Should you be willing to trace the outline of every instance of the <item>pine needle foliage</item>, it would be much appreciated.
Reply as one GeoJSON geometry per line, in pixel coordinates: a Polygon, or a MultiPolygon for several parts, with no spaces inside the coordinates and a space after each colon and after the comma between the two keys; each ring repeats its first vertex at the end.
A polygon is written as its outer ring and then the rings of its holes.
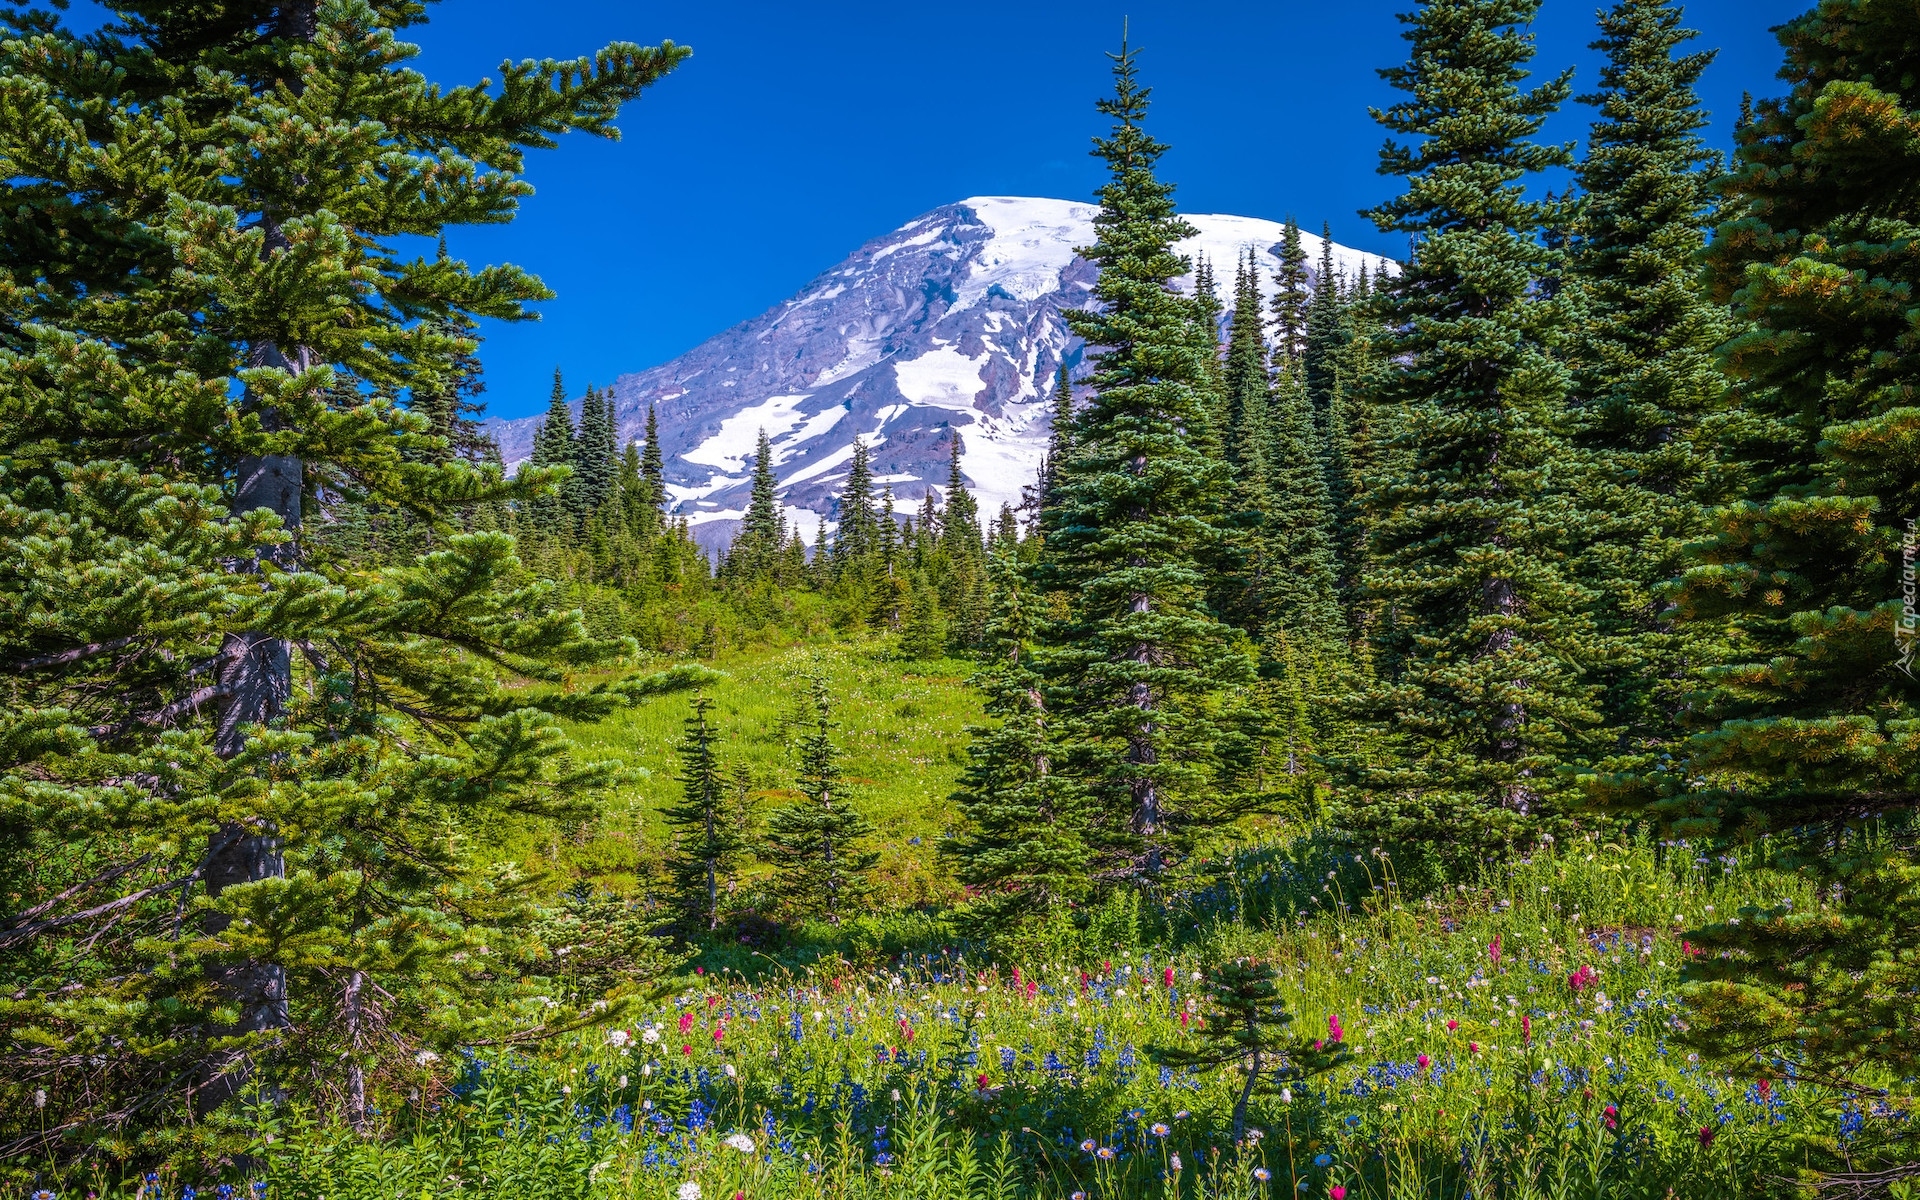
{"type": "Polygon", "coordinates": [[[1089,403],[1074,416],[1072,453],[1058,466],[1058,514],[1045,528],[1042,587],[1070,597],[1067,619],[1052,627],[1038,661],[1073,753],[1072,773],[1096,798],[1102,814],[1096,837],[1099,877],[1110,882],[1157,878],[1203,820],[1193,801],[1213,742],[1211,705],[1218,692],[1246,677],[1248,665],[1206,603],[1205,563],[1220,537],[1217,520],[1231,480],[1226,464],[1210,453],[1215,337],[1197,318],[1196,303],[1170,286],[1190,267],[1171,247],[1193,231],[1174,211],[1171,186],[1155,177],[1154,166],[1166,149],[1143,129],[1149,94],[1137,82],[1137,55],[1125,46],[1113,59],[1115,94],[1098,105],[1115,123],[1093,151],[1110,169],[1095,222],[1097,241],[1081,253],[1101,268],[1094,309],[1068,313],[1068,324],[1094,349],[1089,403]]]}
{"type": "Polygon", "coordinates": [[[711,931],[720,927],[720,889],[737,867],[744,848],[731,812],[731,787],[721,768],[715,748],[718,732],[710,718],[713,702],[709,695],[697,694],[680,747],[682,802],[661,812],[673,838],[667,863],[670,897],[688,928],[711,931]]]}
{"type": "Polygon", "coordinates": [[[1205,1002],[1198,1024],[1181,1044],[1149,1047],[1149,1054],[1155,1063],[1177,1070],[1211,1070],[1227,1067],[1239,1072],[1244,1079],[1232,1111],[1232,1132],[1236,1141],[1245,1133],[1248,1104],[1256,1094],[1276,1095],[1287,1085],[1325,1073],[1350,1060],[1337,1017],[1331,1020],[1328,1038],[1306,1039],[1288,1032],[1293,1019],[1282,1000],[1273,963],[1238,957],[1207,968],[1204,985],[1205,1002]]]}
{"type": "Polygon", "coordinates": [[[1380,228],[1413,236],[1414,256],[1376,302],[1389,334],[1384,353],[1401,364],[1384,383],[1385,403],[1404,409],[1405,470],[1370,491],[1373,565],[1365,585],[1404,622],[1380,648],[1394,673],[1364,697],[1359,710],[1381,754],[1342,764],[1350,788],[1339,819],[1374,836],[1414,840],[1446,838],[1461,855],[1512,845],[1564,824],[1571,787],[1557,769],[1580,754],[1596,717],[1577,663],[1593,652],[1581,594],[1563,567],[1569,544],[1579,538],[1581,515],[1560,484],[1567,454],[1558,428],[1567,393],[1566,371],[1555,359],[1558,311],[1536,285],[1558,267],[1545,237],[1556,210],[1526,197],[1526,182],[1542,170],[1570,164],[1566,150],[1531,140],[1570,92],[1566,75],[1523,90],[1534,48],[1526,29],[1538,0],[1429,0],[1402,17],[1411,55],[1382,76],[1408,98],[1374,115],[1391,132],[1414,141],[1386,143],[1379,170],[1406,181],[1406,190],[1369,214],[1380,228]]]}
{"type": "Polygon", "coordinates": [[[466,332],[477,318],[517,319],[548,291],[522,270],[411,256],[399,239],[512,218],[525,154],[572,130],[613,137],[615,113],[686,56],[679,47],[618,44],[577,62],[520,61],[498,82],[442,89],[405,66],[416,51],[394,33],[423,19],[419,4],[294,3],[118,4],[111,24],[82,37],[46,13],[0,10],[0,558],[0,836],[15,873],[13,910],[0,915],[0,968],[14,984],[0,1003],[0,1156],[52,1161],[240,1151],[257,1129],[231,1102],[280,1090],[335,1098],[347,1122],[364,1128],[371,1079],[422,1051],[493,1036],[535,1039],[600,1019],[589,1007],[533,1005],[552,967],[531,882],[489,870],[475,846],[501,820],[574,823],[618,770],[571,756],[557,720],[593,717],[637,697],[633,684],[570,687],[570,670],[616,660],[624,646],[596,639],[523,569],[505,533],[459,533],[460,514],[485,501],[522,503],[556,484],[556,471],[532,469],[508,483],[493,463],[446,455],[429,419],[393,399],[445,389],[475,344],[466,332]],[[389,563],[343,559],[320,536],[340,499],[410,511],[437,533],[431,552],[389,563]]]}
{"type": "Polygon", "coordinates": [[[1708,252],[1709,282],[1742,327],[1723,355],[1746,416],[1772,433],[1749,443],[1756,467],[1749,497],[1719,510],[1677,597],[1683,619],[1731,629],[1733,659],[1708,671],[1713,697],[1679,761],[1602,792],[1616,804],[1638,802],[1675,834],[1750,843],[1818,887],[1819,904],[1749,909],[1692,935],[1707,953],[1689,969],[1694,1038],[1723,1057],[1787,1053],[1806,1075],[1912,1095],[1920,1049],[1913,997],[1920,988],[1920,825],[1920,683],[1915,683],[1915,515],[1920,509],[1920,416],[1913,340],[1920,321],[1920,228],[1913,215],[1913,46],[1920,42],[1920,16],[1908,6],[1829,0],[1780,28],[1790,94],[1761,102],[1741,130],[1721,224],[1708,252]]]}
{"type": "Polygon", "coordinates": [[[995,724],[969,728],[968,762],[954,798],[968,822],[962,834],[942,844],[942,854],[955,864],[957,877],[972,891],[976,907],[993,928],[1007,928],[1086,899],[1091,889],[1092,852],[1086,835],[1092,820],[1085,789],[1053,769],[1057,755],[1043,680],[1034,661],[1037,615],[1015,547],[1001,545],[989,562],[995,598],[981,668],[972,681],[985,693],[985,711],[995,724]]]}
{"type": "Polygon", "coordinates": [[[842,794],[839,750],[834,741],[829,695],[825,678],[817,675],[809,679],[811,722],[796,746],[798,765],[797,787],[804,800],[775,810],[768,816],[767,859],[780,865],[773,884],[787,910],[797,916],[818,916],[834,926],[856,912],[870,885],[868,875],[880,857],[864,844],[874,831],[871,823],[842,794]]]}
{"type": "Polygon", "coordinates": [[[1577,175],[1583,194],[1569,262],[1569,281],[1579,294],[1580,315],[1568,351],[1574,367],[1574,431],[1583,491],[1594,525],[1572,568],[1594,595],[1605,664],[1596,671],[1615,770],[1640,770],[1669,750],[1682,716],[1697,700],[1697,670],[1717,656],[1719,636],[1705,623],[1675,626],[1664,585],[1683,572],[1687,544],[1707,534],[1712,507],[1732,498],[1740,476],[1720,453],[1728,422],[1728,387],[1714,354],[1734,329],[1725,309],[1700,287],[1698,264],[1714,210],[1713,179],[1721,164],[1698,136],[1708,122],[1694,87],[1714,56],[1711,52],[1679,53],[1695,35],[1682,27],[1679,6],[1662,0],[1623,0],[1600,15],[1601,91],[1580,99],[1598,110],[1577,175]]]}

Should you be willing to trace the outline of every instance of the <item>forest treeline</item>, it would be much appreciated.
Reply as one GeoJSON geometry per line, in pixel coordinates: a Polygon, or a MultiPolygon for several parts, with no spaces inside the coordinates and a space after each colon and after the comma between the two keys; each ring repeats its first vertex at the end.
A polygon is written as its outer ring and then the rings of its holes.
{"type": "Polygon", "coordinates": [[[589,388],[576,420],[559,379],[531,461],[509,478],[479,428],[478,319],[519,319],[547,290],[524,271],[407,254],[405,238],[513,215],[525,153],[570,130],[611,137],[616,113],[683,60],[682,47],[615,45],[581,61],[510,64],[499,82],[441,89],[407,68],[411,2],[198,6],[141,0],[84,36],[44,11],[0,7],[0,260],[0,662],[0,841],[8,866],[0,928],[0,1153],[140,1159],[244,1144],[244,1104],[300,1093],[363,1123],[383,1064],[475,1045],[527,1045],[601,1022],[676,960],[672,943],[728,923],[720,880],[749,852],[775,865],[782,913],[840,920],[865,903],[872,831],[841,785],[828,692],[814,681],[790,802],[744,844],[707,704],[696,697],[660,907],[529,876],[487,852],[507,826],[579,827],[625,768],[576,755],[562,726],[704,686],[721,647],[836,632],[885,634],[901,661],[968,654],[991,721],[973,733],[956,824],[937,851],[968,891],[966,915],[1006,947],[1178,887],[1193,858],[1259,818],[1311,823],[1395,856],[1406,889],[1438,888],[1487,858],[1630,829],[1745,848],[1819,885],[1817,907],[1752,909],[1691,933],[1689,1039],[1722,1058],[1791,1053],[1808,1078],[1911,1077],[1920,1058],[1920,707],[1912,576],[1919,486],[1912,110],[1900,95],[1920,17],[1891,0],[1828,0],[1781,28],[1786,93],[1743,111],[1730,161],[1708,148],[1696,85],[1710,62],[1667,0],[1620,0],[1601,14],[1596,90],[1533,74],[1535,0],[1423,0],[1408,13],[1380,167],[1391,194],[1367,216],[1412,247],[1397,271],[1342,280],[1288,228],[1279,278],[1190,262],[1132,48],[1115,55],[1091,308],[1068,315],[1089,369],[1056,381],[1052,445],[1026,507],[981,518],[959,472],[904,514],[856,447],[831,536],[786,525],[764,435],[743,527],[715,565],[668,507],[657,437],[617,446],[611,394],[589,388]],[[1583,157],[1538,135],[1569,100],[1592,113],[1583,157]],[[1566,168],[1576,186],[1547,196],[1541,173],[1566,168]]]}

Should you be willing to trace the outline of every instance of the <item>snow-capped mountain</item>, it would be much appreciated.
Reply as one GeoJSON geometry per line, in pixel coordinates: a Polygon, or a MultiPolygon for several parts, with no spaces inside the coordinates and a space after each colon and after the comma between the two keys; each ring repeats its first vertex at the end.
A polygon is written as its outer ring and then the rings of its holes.
{"type": "MultiPolygon", "coordinates": [[[[704,545],[724,545],[744,513],[758,432],[770,435],[786,516],[811,538],[822,520],[831,530],[856,435],[870,446],[876,484],[891,484],[898,509],[910,513],[930,487],[945,488],[952,435],[960,435],[965,479],[989,517],[1034,479],[1046,446],[1054,372],[1063,360],[1078,375],[1082,349],[1060,314],[1086,303],[1098,271],[1074,250],[1094,242],[1095,205],[1040,198],[980,197],[939,208],[866,245],[804,288],[798,296],[662,365],[620,377],[613,383],[620,439],[642,440],[648,405],[656,408],[670,493],[704,545]]],[[[1209,259],[1229,301],[1236,261],[1251,246],[1260,253],[1269,294],[1284,228],[1277,222],[1227,215],[1187,215],[1199,234],[1178,247],[1190,260],[1209,259]]],[[[526,458],[539,417],[489,423],[510,466],[526,458]]],[[[1342,273],[1392,271],[1388,260],[1336,245],[1333,259],[1342,273]]],[[[1303,243],[1316,274],[1322,240],[1303,233],[1303,243]]]]}

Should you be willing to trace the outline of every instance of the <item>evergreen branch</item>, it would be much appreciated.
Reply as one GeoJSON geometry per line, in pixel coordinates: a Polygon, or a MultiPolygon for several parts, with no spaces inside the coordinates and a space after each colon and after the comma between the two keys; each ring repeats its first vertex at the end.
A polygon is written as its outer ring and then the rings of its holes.
{"type": "Polygon", "coordinates": [[[139,727],[154,728],[169,724],[173,719],[210,701],[226,697],[231,690],[223,685],[209,685],[155,711],[136,715],[118,724],[89,727],[89,735],[100,740],[107,740],[139,727]]]}
{"type": "Polygon", "coordinates": [[[27,909],[0,923],[0,934],[40,917],[78,894],[109,883],[139,868],[152,859],[153,855],[149,852],[130,862],[97,874],[91,878],[77,883],[40,904],[27,909]]]}
{"type": "Polygon", "coordinates": [[[91,643],[50,654],[15,661],[7,665],[6,671],[24,671],[64,665],[123,648],[137,640],[135,636],[126,636],[107,641],[91,643]]]}
{"type": "Polygon", "coordinates": [[[6,950],[33,940],[45,933],[109,914],[117,914],[128,907],[153,896],[188,886],[201,878],[202,868],[196,867],[194,871],[178,879],[148,887],[86,910],[17,927],[0,931],[0,950],[6,950]]]}

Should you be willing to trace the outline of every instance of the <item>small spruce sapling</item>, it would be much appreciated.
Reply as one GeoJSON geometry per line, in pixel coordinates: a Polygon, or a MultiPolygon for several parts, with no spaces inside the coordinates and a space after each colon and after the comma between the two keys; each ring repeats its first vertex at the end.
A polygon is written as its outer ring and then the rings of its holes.
{"type": "Polygon", "coordinates": [[[839,751],[833,741],[829,697],[824,678],[810,678],[812,718],[797,747],[799,766],[797,785],[804,799],[774,811],[768,819],[768,860],[778,865],[774,887],[791,912],[823,916],[830,924],[838,925],[869,888],[868,876],[879,855],[864,848],[864,840],[874,831],[870,822],[848,804],[840,791],[839,751]]]}
{"type": "Polygon", "coordinates": [[[1322,1074],[1351,1059],[1338,1015],[1329,1017],[1329,1036],[1321,1039],[1302,1039],[1287,1032],[1293,1018],[1280,999],[1273,965],[1248,958],[1238,958],[1208,968],[1205,979],[1205,1011],[1202,1019],[1187,1035],[1187,1044],[1149,1047],[1149,1055],[1157,1065],[1184,1070],[1226,1068],[1241,1072],[1244,1078],[1232,1112],[1233,1137],[1237,1140],[1245,1133],[1247,1105],[1255,1094],[1277,1094],[1285,1084],[1322,1074]]]}

